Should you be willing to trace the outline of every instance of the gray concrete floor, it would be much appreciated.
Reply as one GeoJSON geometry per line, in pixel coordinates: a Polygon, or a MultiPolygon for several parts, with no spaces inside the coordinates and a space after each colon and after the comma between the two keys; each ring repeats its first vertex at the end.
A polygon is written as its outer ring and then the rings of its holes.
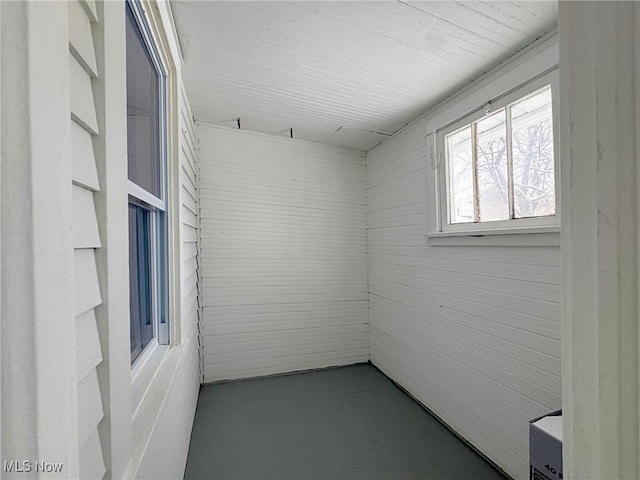
{"type": "Polygon", "coordinates": [[[505,480],[502,475],[443,426],[372,365],[357,365],[297,374],[203,386],[199,397],[185,475],[185,479],[364,479],[444,479],[505,480]]]}

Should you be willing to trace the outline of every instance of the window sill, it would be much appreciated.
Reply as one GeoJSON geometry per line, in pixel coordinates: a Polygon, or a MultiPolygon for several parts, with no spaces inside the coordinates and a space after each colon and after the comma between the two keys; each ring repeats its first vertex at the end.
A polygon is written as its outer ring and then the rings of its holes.
{"type": "Polygon", "coordinates": [[[133,431],[131,458],[127,473],[123,478],[137,478],[137,474],[146,451],[151,434],[168,399],[167,395],[175,376],[179,363],[184,351],[184,344],[172,347],[161,345],[159,347],[162,351],[160,362],[156,369],[132,418],[133,424],[133,431]]]}
{"type": "Polygon", "coordinates": [[[560,227],[541,227],[519,228],[487,230],[470,230],[451,232],[435,232],[425,235],[430,246],[483,246],[506,247],[560,247],[560,227]]]}
{"type": "Polygon", "coordinates": [[[159,345],[155,338],[152,344],[143,352],[132,368],[131,392],[132,410],[134,416],[135,416],[162,362],[169,349],[169,345],[159,345]]]}

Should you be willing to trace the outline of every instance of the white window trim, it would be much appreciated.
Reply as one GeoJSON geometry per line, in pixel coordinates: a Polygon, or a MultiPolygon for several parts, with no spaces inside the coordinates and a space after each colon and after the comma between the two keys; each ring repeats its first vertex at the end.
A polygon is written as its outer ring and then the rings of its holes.
{"type": "Polygon", "coordinates": [[[166,213],[166,202],[145,190],[145,189],[139,186],[132,181],[128,179],[128,192],[130,196],[132,196],[153,207],[166,213]]]}
{"type": "Polygon", "coordinates": [[[560,246],[560,226],[554,226],[552,227],[514,228],[504,229],[484,230],[457,232],[440,232],[428,234],[426,236],[429,246],[486,246],[507,247],[511,246],[516,247],[545,247],[560,246]]]}
{"type": "Polygon", "coordinates": [[[165,356],[169,350],[169,345],[159,345],[157,338],[153,338],[135,362],[131,369],[131,398],[132,416],[135,417],[158,369],[162,363],[165,356]]]}
{"type": "Polygon", "coordinates": [[[426,236],[430,246],[451,245],[462,246],[466,245],[525,246],[548,246],[560,244],[560,166],[558,133],[559,129],[558,66],[554,65],[541,73],[493,98],[478,103],[475,109],[445,124],[426,136],[426,146],[431,168],[434,170],[435,192],[431,199],[435,204],[431,229],[426,236]],[[448,224],[448,206],[446,168],[446,161],[444,155],[444,141],[445,135],[485,116],[484,108],[489,103],[495,111],[545,86],[551,85],[553,101],[552,107],[553,117],[555,178],[556,216],[515,219],[503,221],[454,224],[448,224]],[[460,239],[467,236],[467,240],[460,239]]]}
{"type": "MultiPolygon", "coordinates": [[[[168,70],[167,95],[168,107],[167,184],[168,252],[170,345],[154,350],[159,351],[160,359],[151,358],[143,365],[144,358],[139,358],[140,373],[133,369],[130,360],[129,332],[130,318],[129,304],[128,215],[127,135],[126,130],[126,64],[122,54],[126,48],[126,12],[123,2],[98,2],[97,7],[102,27],[96,29],[97,54],[106,74],[95,80],[97,91],[104,96],[104,103],[97,102],[98,113],[103,118],[105,127],[96,149],[98,167],[105,178],[104,196],[107,206],[97,209],[100,222],[108,226],[104,239],[109,248],[97,250],[98,260],[106,265],[106,269],[98,269],[101,276],[101,286],[105,293],[105,309],[96,309],[108,327],[106,342],[103,353],[109,357],[108,388],[103,394],[109,403],[109,414],[105,418],[110,438],[118,440],[109,445],[110,456],[105,457],[106,467],[114,478],[136,478],[142,464],[146,461],[152,435],[158,424],[165,424],[164,411],[176,369],[184,355],[184,349],[180,342],[181,259],[179,138],[178,133],[179,112],[177,98],[180,62],[174,52],[176,39],[168,35],[167,4],[152,0],[136,0],[147,20],[161,59],[168,70]],[[136,408],[132,408],[132,400],[140,397],[133,389],[143,392],[136,408]]],[[[157,444],[150,453],[155,455],[157,444]]]]}
{"type": "MultiPolygon", "coordinates": [[[[159,104],[161,132],[161,173],[163,180],[161,184],[161,198],[156,197],[132,181],[127,179],[127,189],[129,195],[161,211],[166,215],[167,229],[166,247],[167,263],[167,279],[166,294],[169,296],[165,323],[161,325],[159,319],[154,319],[154,336],[131,366],[131,406],[132,418],[135,418],[143,407],[145,399],[159,370],[170,350],[173,304],[176,300],[172,287],[172,276],[179,274],[173,267],[170,229],[175,227],[172,223],[173,217],[167,207],[172,204],[169,185],[171,181],[169,163],[171,159],[169,146],[172,134],[168,110],[171,105],[169,98],[171,77],[160,52],[145,7],[140,0],[127,0],[144,41],[149,51],[153,63],[160,76],[159,89],[159,104]]],[[[157,252],[155,246],[152,249],[153,261],[155,265],[157,252]]],[[[157,288],[155,281],[153,288],[157,288]]],[[[157,298],[156,291],[153,298],[157,298]]],[[[152,230],[157,227],[152,225],[152,230]]]]}

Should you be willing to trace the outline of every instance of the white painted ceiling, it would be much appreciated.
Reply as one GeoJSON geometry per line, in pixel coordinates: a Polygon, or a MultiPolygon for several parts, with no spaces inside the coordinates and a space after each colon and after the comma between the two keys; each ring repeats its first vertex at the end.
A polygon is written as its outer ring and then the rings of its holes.
{"type": "Polygon", "coordinates": [[[505,1],[438,1],[424,2],[358,1],[236,2],[171,0],[184,61],[183,74],[190,103],[197,121],[237,128],[238,117],[243,129],[289,137],[292,128],[296,138],[366,150],[370,149],[433,105],[546,32],[553,30],[557,23],[557,3],[542,1],[509,2],[505,1]]]}

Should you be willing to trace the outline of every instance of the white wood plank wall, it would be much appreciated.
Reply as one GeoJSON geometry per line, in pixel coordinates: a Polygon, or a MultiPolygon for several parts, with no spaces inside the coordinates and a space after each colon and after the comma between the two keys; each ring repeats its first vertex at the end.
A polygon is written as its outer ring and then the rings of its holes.
{"type": "Polygon", "coordinates": [[[197,232],[197,137],[195,133],[195,126],[184,87],[180,81],[179,102],[179,154],[180,212],[182,261],[181,274],[181,336],[179,348],[183,350],[169,389],[167,389],[163,410],[150,439],[147,453],[138,473],[139,478],[157,479],[162,478],[183,478],[201,379],[198,326],[200,310],[198,301],[197,250],[196,246],[197,232]],[[172,442],[167,442],[167,438],[171,438],[172,442]]]}
{"type": "Polygon", "coordinates": [[[203,314],[201,324],[205,382],[270,374],[367,361],[369,357],[367,306],[367,284],[365,155],[354,150],[229,129],[199,125],[201,267],[203,314]]]}
{"type": "Polygon", "coordinates": [[[70,118],[70,135],[72,162],[72,176],[73,228],[75,255],[74,268],[74,288],[76,323],[76,365],[78,385],[78,408],[79,472],[82,479],[101,479],[106,471],[98,426],[104,415],[97,368],[102,361],[102,354],[99,333],[94,309],[102,303],[96,263],[95,250],[101,247],[93,193],[100,191],[92,137],[99,135],[92,81],[97,75],[96,53],[93,41],[92,29],[98,19],[94,3],[73,0],[68,3],[70,98],[71,107],[70,118]]]}
{"type": "Polygon", "coordinates": [[[407,390],[514,478],[528,479],[528,419],[561,406],[560,351],[560,249],[556,247],[429,247],[424,236],[428,226],[426,179],[425,121],[418,121],[367,154],[369,296],[372,362],[407,390]]]}
{"type": "Polygon", "coordinates": [[[181,335],[183,339],[198,342],[198,322],[200,313],[199,294],[197,242],[198,232],[198,198],[197,157],[198,141],[195,124],[184,88],[181,82],[179,98],[179,131],[180,136],[179,147],[180,211],[179,215],[181,227],[181,251],[182,264],[181,279],[182,283],[181,288],[182,303],[181,307],[182,327],[181,335]]]}
{"type": "Polygon", "coordinates": [[[183,478],[201,379],[198,326],[200,310],[198,300],[197,250],[196,246],[197,232],[197,200],[198,196],[197,181],[197,155],[198,141],[195,132],[195,125],[184,87],[180,79],[178,91],[178,125],[179,191],[178,195],[180,210],[178,216],[180,225],[181,257],[182,264],[180,268],[181,296],[179,345],[172,347],[179,351],[180,358],[164,395],[163,405],[150,438],[146,451],[136,475],[139,479],[183,478]]]}

